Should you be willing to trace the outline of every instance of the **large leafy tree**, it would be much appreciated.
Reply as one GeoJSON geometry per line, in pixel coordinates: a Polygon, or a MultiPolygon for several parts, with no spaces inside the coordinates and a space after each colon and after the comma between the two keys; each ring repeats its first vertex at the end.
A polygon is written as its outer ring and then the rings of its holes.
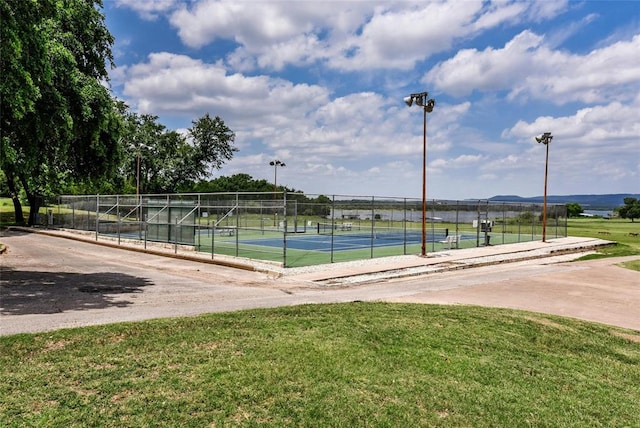
{"type": "Polygon", "coordinates": [[[128,186],[125,190],[130,190],[133,182],[139,193],[170,193],[191,188],[193,183],[206,177],[211,169],[219,169],[226,161],[231,159],[236,149],[233,145],[235,135],[219,117],[212,118],[208,113],[194,122],[186,135],[170,130],[158,122],[158,116],[145,114],[127,113],[125,123],[125,131],[123,135],[123,146],[127,156],[122,168],[122,173],[128,186]]]}
{"type": "Polygon", "coordinates": [[[113,65],[111,50],[113,38],[105,26],[101,0],[0,0],[1,27],[0,80],[2,141],[0,147],[0,168],[4,171],[8,187],[14,202],[17,222],[24,221],[18,192],[21,187],[26,194],[30,209],[29,224],[34,224],[36,214],[45,197],[71,181],[93,180],[113,170],[118,160],[118,135],[120,131],[121,115],[107,88],[101,83],[107,79],[107,64],[113,65]]]}
{"type": "Polygon", "coordinates": [[[233,155],[237,150],[233,145],[236,135],[230,130],[219,116],[211,117],[207,112],[204,116],[192,122],[192,126],[188,131],[189,142],[186,146],[184,155],[174,180],[177,188],[204,178],[208,175],[211,169],[220,169],[225,162],[232,159],[233,155]]]}
{"type": "Polygon", "coordinates": [[[581,205],[577,203],[573,202],[572,203],[568,203],[566,204],[567,214],[569,217],[577,217],[584,212],[584,211],[581,205]]]}
{"type": "Polygon", "coordinates": [[[175,163],[174,158],[181,141],[181,137],[175,133],[169,133],[165,126],[157,122],[158,116],[147,114],[140,115],[135,113],[129,112],[126,117],[125,133],[123,137],[123,146],[126,152],[125,160],[122,167],[122,173],[128,186],[123,190],[130,193],[132,188],[141,193],[151,193],[162,192],[166,187],[166,171],[172,169],[171,164],[175,163]]]}
{"type": "Polygon", "coordinates": [[[631,197],[623,198],[624,205],[618,209],[618,214],[619,212],[620,217],[625,218],[631,219],[633,223],[635,218],[640,218],[640,199],[635,198],[631,197]]]}

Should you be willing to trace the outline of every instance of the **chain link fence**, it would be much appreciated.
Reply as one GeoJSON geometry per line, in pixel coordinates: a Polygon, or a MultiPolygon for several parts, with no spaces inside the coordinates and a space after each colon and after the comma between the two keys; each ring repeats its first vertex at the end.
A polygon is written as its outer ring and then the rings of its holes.
{"type": "MultiPolygon", "coordinates": [[[[56,204],[50,204],[44,217],[48,226],[88,231],[95,234],[95,239],[134,240],[143,245],[162,245],[211,254],[212,258],[223,255],[268,261],[291,267],[397,255],[420,254],[423,243],[427,252],[451,251],[456,249],[540,240],[542,233],[542,204],[498,202],[484,200],[468,201],[430,200],[426,202],[425,231],[422,230],[422,201],[418,199],[335,195],[331,196],[294,193],[250,193],[238,192],[197,194],[60,196],[56,204]]],[[[546,239],[567,236],[567,213],[565,205],[547,204],[546,239]]]]}

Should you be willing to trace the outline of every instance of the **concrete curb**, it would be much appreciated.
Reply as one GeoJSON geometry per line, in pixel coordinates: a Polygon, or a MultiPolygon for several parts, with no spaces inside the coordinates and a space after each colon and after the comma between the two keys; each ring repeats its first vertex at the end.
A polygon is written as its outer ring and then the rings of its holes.
{"type": "Polygon", "coordinates": [[[438,273],[476,268],[501,264],[521,262],[531,260],[554,257],[571,254],[582,254],[594,251],[600,247],[612,244],[606,244],[556,251],[538,255],[533,255],[518,257],[505,258],[500,260],[480,261],[470,261],[446,262],[430,265],[415,267],[397,268],[366,273],[334,276],[322,279],[312,280],[313,283],[325,286],[354,285],[360,285],[383,280],[399,279],[438,273]]]}
{"type": "Polygon", "coordinates": [[[363,283],[385,279],[391,279],[422,275],[433,273],[465,269],[551,257],[559,256],[567,254],[581,254],[588,253],[605,246],[615,245],[615,242],[589,238],[560,238],[551,242],[546,243],[532,242],[458,250],[435,257],[421,258],[417,256],[400,260],[390,257],[391,263],[384,258],[376,259],[377,263],[358,266],[349,266],[349,262],[344,263],[345,268],[341,268],[339,264],[335,264],[333,269],[329,268],[310,273],[305,273],[298,275],[292,274],[291,278],[317,284],[331,285],[363,283]]]}

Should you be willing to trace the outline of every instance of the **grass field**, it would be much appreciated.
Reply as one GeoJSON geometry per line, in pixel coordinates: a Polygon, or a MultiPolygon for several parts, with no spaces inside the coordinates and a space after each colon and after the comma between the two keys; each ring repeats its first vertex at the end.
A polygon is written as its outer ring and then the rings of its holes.
{"type": "Polygon", "coordinates": [[[568,219],[568,236],[593,237],[613,241],[618,245],[603,248],[595,255],[590,255],[583,258],[584,259],[633,255],[640,255],[640,221],[632,222],[627,219],[578,218],[578,219],[568,219]]]}
{"type": "Polygon", "coordinates": [[[122,427],[127,426],[430,426],[450,427],[531,426],[543,427],[638,426],[640,411],[640,333],[569,319],[524,312],[471,307],[369,303],[354,303],[259,310],[103,326],[1,338],[0,369],[0,426],[122,427]]]}

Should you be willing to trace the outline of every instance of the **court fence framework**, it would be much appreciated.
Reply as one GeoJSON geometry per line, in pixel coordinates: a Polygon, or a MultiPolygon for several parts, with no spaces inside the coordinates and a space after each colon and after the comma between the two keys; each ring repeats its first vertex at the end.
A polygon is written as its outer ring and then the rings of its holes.
{"type": "MultiPolygon", "coordinates": [[[[420,254],[422,235],[422,199],[337,195],[328,196],[286,192],[256,193],[236,192],[232,193],[205,193],[125,195],[64,195],[58,197],[57,203],[49,203],[45,217],[47,226],[94,232],[96,241],[101,237],[117,241],[136,240],[146,247],[151,242],[158,243],[202,253],[210,253],[213,260],[218,256],[230,256],[273,262],[285,267],[292,267],[398,255],[420,254]]],[[[474,247],[540,240],[542,235],[542,204],[503,202],[484,200],[428,200],[426,210],[426,249],[428,253],[474,247]]],[[[547,204],[546,238],[567,237],[567,205],[547,204]]]]}

